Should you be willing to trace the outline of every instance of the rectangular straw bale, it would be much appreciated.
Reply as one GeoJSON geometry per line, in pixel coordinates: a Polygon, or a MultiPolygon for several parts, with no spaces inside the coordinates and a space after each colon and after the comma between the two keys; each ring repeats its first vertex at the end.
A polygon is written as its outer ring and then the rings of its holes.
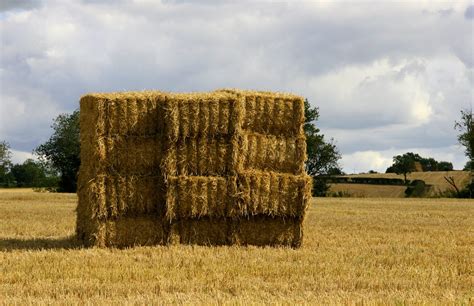
{"type": "Polygon", "coordinates": [[[80,118],[81,140],[90,137],[97,137],[101,136],[105,134],[106,126],[106,106],[107,100],[102,98],[91,95],[86,95],[81,98],[80,103],[80,118]]]}
{"type": "Polygon", "coordinates": [[[206,94],[200,93],[192,94],[174,94],[167,96],[164,105],[164,117],[165,133],[168,138],[175,141],[179,138],[191,138],[232,134],[235,130],[234,126],[238,123],[234,120],[239,120],[239,116],[233,113],[238,101],[234,96],[220,93],[206,94]]]}
{"type": "Polygon", "coordinates": [[[167,182],[166,203],[166,218],[168,221],[194,218],[209,217],[223,217],[226,215],[227,207],[232,204],[228,195],[228,181],[226,178],[213,176],[206,177],[202,176],[173,176],[168,178],[167,182]]]}
{"type": "Polygon", "coordinates": [[[265,134],[292,136],[296,136],[301,134],[301,126],[304,121],[304,113],[302,117],[298,116],[299,112],[298,109],[303,105],[303,101],[299,99],[279,99],[274,97],[246,96],[245,101],[244,116],[246,119],[242,127],[245,130],[265,134]]]}
{"type": "Polygon", "coordinates": [[[147,216],[143,217],[125,217],[115,220],[105,222],[105,247],[116,247],[120,248],[127,247],[164,244],[167,238],[167,235],[162,221],[154,216],[147,216]]]}
{"type": "Polygon", "coordinates": [[[230,211],[230,216],[234,217],[259,215],[296,217],[303,218],[310,198],[311,180],[309,176],[303,175],[295,175],[272,172],[265,172],[250,171],[241,173],[237,177],[237,193],[235,194],[236,202],[230,211]]]}
{"type": "Polygon", "coordinates": [[[163,102],[165,94],[158,92],[125,92],[123,93],[99,94],[90,94],[82,97],[80,102],[81,108],[81,134],[88,135],[92,135],[93,137],[122,135],[149,135],[156,134],[160,127],[163,127],[163,119],[158,117],[159,115],[163,116],[163,112],[158,109],[163,108],[163,102]]]}
{"type": "Polygon", "coordinates": [[[170,227],[170,232],[168,238],[168,242],[171,244],[180,244],[215,245],[225,245],[229,244],[229,239],[231,236],[231,230],[232,224],[230,219],[202,217],[198,219],[192,219],[178,220],[173,222],[170,227]]]}
{"type": "Polygon", "coordinates": [[[168,142],[166,151],[162,166],[162,171],[168,175],[179,176],[177,175],[209,176],[224,175],[228,173],[231,167],[231,154],[232,152],[230,143],[224,138],[209,138],[189,138],[179,139],[174,142],[168,142]]]}
{"type": "Polygon", "coordinates": [[[303,233],[302,229],[303,227],[301,219],[296,218],[263,216],[259,215],[248,218],[235,219],[234,231],[232,233],[231,240],[233,244],[242,245],[250,245],[263,246],[267,245],[278,246],[285,246],[298,247],[302,244],[303,233]]]}
{"type": "Polygon", "coordinates": [[[278,93],[255,91],[249,91],[230,89],[223,89],[215,92],[223,92],[234,95],[242,101],[243,105],[241,119],[241,125],[243,129],[252,132],[283,136],[298,136],[303,134],[304,112],[304,101],[302,97],[284,93],[278,93]]]}
{"type": "Polygon", "coordinates": [[[99,175],[94,178],[81,185],[81,189],[78,193],[79,197],[79,202],[78,211],[84,212],[83,215],[89,218],[101,220],[105,220],[114,219],[123,216],[159,215],[164,212],[164,187],[162,177],[158,176],[123,176],[99,175]]]}
{"type": "Polygon", "coordinates": [[[128,175],[158,175],[160,172],[161,159],[163,158],[163,143],[158,137],[150,136],[106,136],[95,139],[91,137],[81,142],[81,154],[82,168],[92,176],[99,174],[128,175]]]}
{"type": "Polygon", "coordinates": [[[253,170],[274,171],[295,174],[304,174],[304,162],[306,158],[306,144],[304,136],[298,137],[285,137],[246,132],[242,134],[240,142],[236,149],[238,152],[238,171],[253,170]]]}

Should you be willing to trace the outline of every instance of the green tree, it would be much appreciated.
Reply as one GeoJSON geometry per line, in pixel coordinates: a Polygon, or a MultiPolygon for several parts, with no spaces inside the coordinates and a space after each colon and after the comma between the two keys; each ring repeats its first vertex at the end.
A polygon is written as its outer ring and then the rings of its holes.
{"type": "Polygon", "coordinates": [[[46,177],[44,170],[39,163],[36,162],[32,159],[28,159],[22,164],[16,164],[12,166],[11,171],[15,179],[17,187],[38,187],[41,183],[46,177]]]}
{"type": "Polygon", "coordinates": [[[470,110],[461,110],[461,120],[455,122],[455,129],[459,131],[458,139],[459,143],[465,147],[465,153],[468,158],[468,161],[464,169],[465,170],[471,171],[471,180],[467,187],[462,190],[458,195],[462,197],[467,197],[471,198],[474,197],[474,146],[474,121],[472,109],[470,110]]]}
{"type": "Polygon", "coordinates": [[[451,162],[443,161],[439,161],[437,167],[437,171],[452,171],[454,168],[452,163],[451,162]]]}
{"type": "Polygon", "coordinates": [[[419,161],[420,157],[418,154],[414,154],[414,153],[409,152],[402,155],[398,155],[393,157],[393,164],[391,167],[395,173],[404,175],[404,180],[406,185],[408,183],[407,176],[407,175],[415,170],[415,162],[419,161]]]}
{"type": "Polygon", "coordinates": [[[472,110],[469,111],[465,110],[461,110],[461,120],[455,122],[455,129],[459,131],[458,139],[459,143],[465,147],[465,153],[468,158],[471,162],[474,162],[474,123],[472,110]]]}
{"type": "Polygon", "coordinates": [[[464,165],[463,171],[474,171],[474,161],[469,161],[467,163],[466,161],[465,167],[464,165]]]}
{"type": "Polygon", "coordinates": [[[79,115],[79,111],[77,110],[70,114],[60,114],[54,121],[52,127],[54,131],[49,140],[35,149],[35,153],[40,157],[40,159],[50,163],[54,169],[58,171],[60,175],[59,187],[58,191],[65,192],[76,192],[77,186],[77,174],[80,164],[80,160],[79,115]]]}
{"type": "Polygon", "coordinates": [[[16,187],[42,187],[46,188],[53,189],[57,187],[59,179],[56,172],[43,162],[32,160],[34,159],[28,159],[21,164],[16,164],[12,166],[11,171],[16,183],[16,187]]]}
{"type": "Polygon", "coordinates": [[[304,131],[306,136],[307,150],[306,172],[314,178],[313,190],[313,194],[319,196],[325,196],[329,188],[329,186],[324,179],[324,176],[337,174],[341,174],[342,172],[338,163],[341,156],[335,144],[333,139],[326,141],[323,134],[321,134],[319,129],[315,126],[315,122],[319,119],[319,110],[316,106],[313,109],[306,98],[304,105],[305,107],[305,118],[304,131]]]}
{"type": "Polygon", "coordinates": [[[11,158],[12,154],[10,149],[10,145],[5,141],[0,141],[0,186],[4,187],[8,187],[12,185],[14,180],[12,175],[11,174],[10,170],[12,165],[11,158]]]}

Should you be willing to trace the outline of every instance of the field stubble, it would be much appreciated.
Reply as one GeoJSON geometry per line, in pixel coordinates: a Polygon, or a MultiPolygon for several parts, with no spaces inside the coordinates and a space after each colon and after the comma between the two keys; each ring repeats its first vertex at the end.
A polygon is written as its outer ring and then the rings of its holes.
{"type": "Polygon", "coordinates": [[[76,195],[37,193],[27,190],[1,190],[0,195],[0,300],[6,304],[83,302],[100,303],[146,303],[155,302],[208,303],[225,302],[230,303],[269,302],[300,303],[399,303],[410,302],[449,303],[474,303],[474,265],[472,260],[474,243],[474,203],[470,201],[435,199],[314,199],[307,214],[304,243],[301,249],[282,248],[173,246],[143,247],[121,249],[82,248],[74,239],[76,195]]]}

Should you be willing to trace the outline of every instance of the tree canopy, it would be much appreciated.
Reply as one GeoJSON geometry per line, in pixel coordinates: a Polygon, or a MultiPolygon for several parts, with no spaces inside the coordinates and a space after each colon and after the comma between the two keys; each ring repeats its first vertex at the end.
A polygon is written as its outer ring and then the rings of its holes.
{"type": "Polygon", "coordinates": [[[13,184],[14,179],[11,174],[10,171],[12,165],[11,158],[12,154],[11,152],[9,143],[5,141],[0,141],[0,186],[7,187],[13,184]]]}
{"type": "Polygon", "coordinates": [[[397,156],[394,157],[394,164],[388,168],[387,167],[386,173],[392,173],[403,174],[403,171],[399,170],[406,166],[401,166],[400,162],[407,163],[413,163],[412,166],[408,167],[411,170],[406,173],[408,174],[412,172],[417,171],[416,167],[418,163],[421,167],[421,170],[425,172],[438,171],[453,171],[453,165],[451,162],[443,161],[438,161],[431,157],[425,158],[416,153],[408,152],[402,155],[397,155],[401,157],[397,159],[397,166],[395,159],[397,156]]]}
{"type": "Polygon", "coordinates": [[[66,192],[75,192],[77,188],[77,174],[80,164],[80,158],[79,117],[79,111],[77,110],[70,114],[60,114],[54,121],[52,127],[54,131],[49,140],[39,146],[35,149],[35,153],[42,159],[50,163],[54,169],[60,172],[59,191],[66,192]]]}
{"type": "Polygon", "coordinates": [[[463,170],[471,171],[471,181],[466,188],[463,189],[459,194],[460,197],[467,197],[471,198],[474,197],[474,125],[473,114],[472,110],[461,110],[461,120],[455,122],[455,129],[459,131],[458,138],[459,143],[465,148],[465,153],[468,160],[463,170]]]}

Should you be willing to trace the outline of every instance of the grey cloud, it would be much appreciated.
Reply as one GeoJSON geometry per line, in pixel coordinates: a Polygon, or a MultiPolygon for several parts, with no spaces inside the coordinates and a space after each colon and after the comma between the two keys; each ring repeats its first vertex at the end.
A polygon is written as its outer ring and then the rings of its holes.
{"type": "Polygon", "coordinates": [[[25,10],[35,8],[41,6],[41,1],[39,0],[2,0],[0,3],[0,12],[6,12],[6,11],[23,9],[25,10]]]}
{"type": "Polygon", "coordinates": [[[471,5],[467,7],[465,11],[464,15],[466,19],[474,19],[474,5],[471,5]]]}

